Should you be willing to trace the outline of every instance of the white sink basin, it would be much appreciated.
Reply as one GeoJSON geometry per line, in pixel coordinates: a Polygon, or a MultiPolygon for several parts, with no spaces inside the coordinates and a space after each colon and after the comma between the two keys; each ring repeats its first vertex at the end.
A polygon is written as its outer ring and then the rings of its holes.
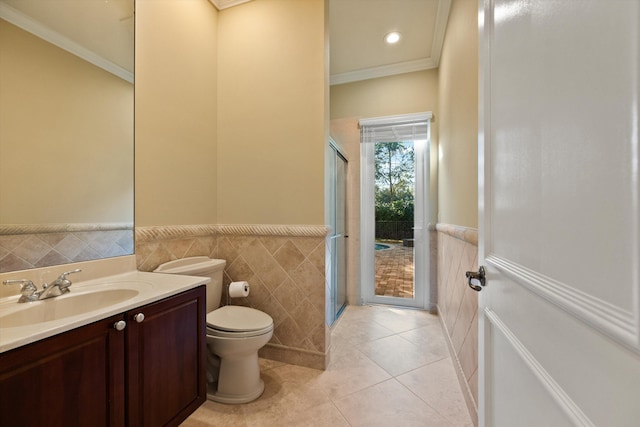
{"type": "Polygon", "coordinates": [[[92,285],[75,289],[71,288],[70,292],[61,296],[30,303],[13,303],[14,305],[0,312],[0,329],[19,327],[54,321],[103,309],[122,303],[138,296],[140,292],[152,285],[142,282],[123,282],[121,283],[92,285]]]}
{"type": "Polygon", "coordinates": [[[112,316],[116,316],[207,283],[209,278],[142,272],[134,270],[115,275],[105,275],[74,283],[67,294],[37,302],[18,303],[19,295],[15,294],[0,299],[0,353],[8,351],[112,316]]]}

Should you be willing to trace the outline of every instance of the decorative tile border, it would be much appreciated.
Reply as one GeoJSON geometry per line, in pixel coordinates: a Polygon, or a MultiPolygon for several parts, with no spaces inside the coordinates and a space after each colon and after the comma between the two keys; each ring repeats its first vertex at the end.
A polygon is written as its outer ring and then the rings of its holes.
{"type": "Polygon", "coordinates": [[[211,236],[217,234],[216,227],[215,225],[180,225],[176,226],[163,226],[141,227],[136,227],[135,232],[136,244],[167,240],[180,239],[211,236]]]}
{"type": "Polygon", "coordinates": [[[143,243],[154,241],[210,236],[215,235],[275,236],[292,237],[325,237],[329,231],[328,227],[324,226],[308,225],[180,225],[172,226],[136,227],[135,232],[136,238],[136,242],[143,243]]]}
{"type": "Polygon", "coordinates": [[[470,228],[461,226],[442,223],[438,223],[436,226],[436,230],[476,246],[478,246],[478,230],[474,228],[470,228]]]}
{"type": "Polygon", "coordinates": [[[325,226],[307,225],[216,225],[217,234],[224,235],[242,235],[265,236],[300,237],[324,237],[329,233],[329,228],[325,226]]]}
{"type": "Polygon", "coordinates": [[[79,232],[94,231],[134,230],[133,223],[61,223],[59,224],[0,224],[0,235],[34,234],[49,233],[79,232]]]}

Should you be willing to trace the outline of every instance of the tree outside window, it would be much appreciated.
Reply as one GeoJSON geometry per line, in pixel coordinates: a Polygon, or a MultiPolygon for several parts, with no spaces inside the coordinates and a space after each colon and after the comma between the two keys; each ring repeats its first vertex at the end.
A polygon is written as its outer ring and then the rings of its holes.
{"type": "MultiPolygon", "coordinates": [[[[413,225],[414,215],[414,179],[415,175],[414,158],[414,147],[412,142],[386,142],[375,144],[375,215],[376,223],[383,222],[406,222],[409,229],[413,225]]],[[[407,236],[405,231],[405,235],[398,234],[394,239],[399,240],[407,236]]]]}

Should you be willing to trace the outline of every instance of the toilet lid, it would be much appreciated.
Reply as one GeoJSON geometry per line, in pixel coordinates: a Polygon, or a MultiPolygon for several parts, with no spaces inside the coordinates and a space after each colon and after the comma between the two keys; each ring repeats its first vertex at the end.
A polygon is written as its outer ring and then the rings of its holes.
{"type": "Polygon", "coordinates": [[[273,323],[273,319],[265,313],[258,310],[247,307],[239,306],[224,306],[207,314],[206,319],[207,325],[211,327],[222,331],[239,332],[259,330],[270,327],[273,323]]]}

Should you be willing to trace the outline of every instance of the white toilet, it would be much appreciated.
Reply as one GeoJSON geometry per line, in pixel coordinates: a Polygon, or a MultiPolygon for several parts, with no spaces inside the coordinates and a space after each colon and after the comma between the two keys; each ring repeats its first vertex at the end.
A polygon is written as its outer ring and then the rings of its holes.
{"type": "Polygon", "coordinates": [[[220,306],[223,287],[222,274],[227,261],[204,256],[174,260],[160,265],[154,272],[210,277],[211,281],[206,286],[206,310],[208,359],[207,370],[208,398],[216,402],[237,404],[249,402],[258,398],[264,392],[264,383],[260,376],[258,357],[258,350],[268,342],[273,334],[273,319],[265,313],[255,309],[241,306],[220,306]]]}

